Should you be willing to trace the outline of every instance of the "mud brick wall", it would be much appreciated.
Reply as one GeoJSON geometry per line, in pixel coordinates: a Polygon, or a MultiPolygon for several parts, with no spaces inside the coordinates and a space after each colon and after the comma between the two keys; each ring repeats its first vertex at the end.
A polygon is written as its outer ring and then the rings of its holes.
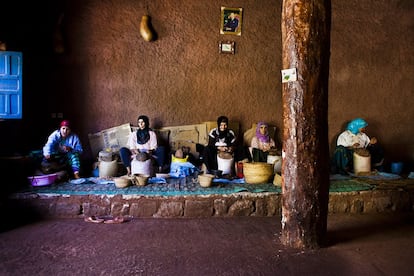
{"type": "MultiPolygon", "coordinates": [[[[44,217],[78,218],[94,215],[102,216],[107,215],[129,215],[134,217],[173,218],[212,217],[243,216],[262,216],[281,217],[281,194],[271,193],[239,193],[230,195],[188,196],[164,197],[126,196],[119,195],[111,196],[91,195],[79,196],[51,195],[47,196],[34,194],[18,195],[13,199],[14,204],[27,207],[34,212],[44,217]]],[[[329,213],[366,213],[389,212],[409,212],[414,211],[414,189],[404,190],[395,189],[354,192],[330,193],[329,213]]]]}

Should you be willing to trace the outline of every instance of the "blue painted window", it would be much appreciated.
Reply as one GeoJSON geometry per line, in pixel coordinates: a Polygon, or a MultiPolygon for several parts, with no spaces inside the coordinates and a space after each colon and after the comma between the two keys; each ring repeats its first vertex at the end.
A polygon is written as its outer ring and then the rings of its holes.
{"type": "Polygon", "coordinates": [[[22,52],[0,51],[0,119],[22,119],[22,52]]]}

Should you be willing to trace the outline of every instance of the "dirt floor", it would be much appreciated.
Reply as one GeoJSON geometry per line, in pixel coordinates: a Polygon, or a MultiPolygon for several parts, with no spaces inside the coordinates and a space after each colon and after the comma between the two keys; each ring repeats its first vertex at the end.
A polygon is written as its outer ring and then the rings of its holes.
{"type": "Polygon", "coordinates": [[[0,275],[337,275],[411,275],[414,268],[414,213],[404,214],[349,215],[345,214],[330,215],[328,221],[327,247],[317,250],[301,251],[284,248],[279,242],[281,227],[277,218],[241,217],[190,219],[135,219],[119,224],[94,223],[86,222],[82,219],[59,219],[35,221],[3,228],[0,234],[0,275]]]}

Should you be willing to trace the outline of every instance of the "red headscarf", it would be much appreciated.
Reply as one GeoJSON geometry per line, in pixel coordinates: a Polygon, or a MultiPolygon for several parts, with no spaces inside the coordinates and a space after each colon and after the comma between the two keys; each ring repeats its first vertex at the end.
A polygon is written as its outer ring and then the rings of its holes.
{"type": "Polygon", "coordinates": [[[63,126],[70,128],[70,122],[68,120],[64,120],[60,123],[60,127],[64,127],[63,126]]]}

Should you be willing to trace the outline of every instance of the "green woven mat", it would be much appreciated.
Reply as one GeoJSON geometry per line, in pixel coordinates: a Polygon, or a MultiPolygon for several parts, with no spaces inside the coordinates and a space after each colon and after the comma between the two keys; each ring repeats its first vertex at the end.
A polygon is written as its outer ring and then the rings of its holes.
{"type": "Polygon", "coordinates": [[[201,187],[199,184],[190,182],[191,183],[173,183],[151,184],[144,186],[130,186],[126,188],[117,188],[113,183],[103,184],[86,183],[80,184],[63,183],[40,187],[33,187],[21,192],[31,192],[45,194],[57,194],[80,195],[88,195],[92,194],[105,195],[114,195],[118,194],[125,195],[162,196],[200,195],[221,194],[230,194],[242,192],[250,192],[254,193],[269,192],[281,193],[280,188],[275,186],[272,183],[251,185],[247,184],[214,183],[211,187],[205,188],[201,187]]]}
{"type": "MultiPolygon", "coordinates": [[[[55,194],[76,195],[115,195],[119,194],[124,195],[163,196],[203,195],[222,194],[230,194],[242,192],[261,193],[266,192],[281,193],[281,188],[276,186],[271,183],[257,184],[249,184],[237,182],[236,183],[226,182],[213,182],[213,186],[206,188],[201,187],[197,182],[190,179],[178,179],[165,183],[155,183],[144,186],[132,186],[125,188],[117,188],[112,181],[104,184],[97,184],[89,181],[79,184],[68,183],[68,182],[39,187],[29,187],[21,191],[21,193],[55,194]]],[[[331,181],[330,186],[330,192],[345,192],[369,190],[374,187],[365,183],[347,179],[349,180],[339,180],[331,181]]]]}
{"type": "Polygon", "coordinates": [[[339,180],[331,181],[330,183],[330,187],[329,191],[332,192],[346,192],[359,191],[370,190],[374,187],[372,185],[358,181],[357,181],[349,179],[347,180],[339,180]]]}

